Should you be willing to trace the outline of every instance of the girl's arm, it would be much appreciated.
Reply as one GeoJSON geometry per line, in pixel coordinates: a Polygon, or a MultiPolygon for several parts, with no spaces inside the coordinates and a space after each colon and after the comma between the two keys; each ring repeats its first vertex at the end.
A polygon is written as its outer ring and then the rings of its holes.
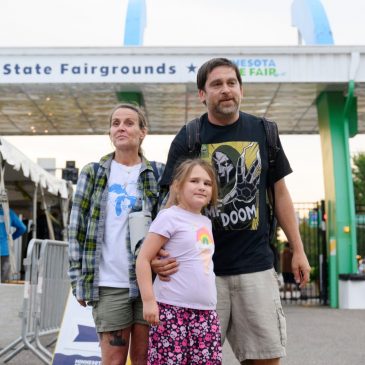
{"type": "Polygon", "coordinates": [[[153,291],[152,281],[151,262],[154,259],[161,248],[169,239],[156,233],[148,233],[144,241],[136,262],[136,272],[138,284],[140,290],[143,303],[143,318],[152,325],[157,325],[159,322],[159,313],[158,308],[153,291]]]}

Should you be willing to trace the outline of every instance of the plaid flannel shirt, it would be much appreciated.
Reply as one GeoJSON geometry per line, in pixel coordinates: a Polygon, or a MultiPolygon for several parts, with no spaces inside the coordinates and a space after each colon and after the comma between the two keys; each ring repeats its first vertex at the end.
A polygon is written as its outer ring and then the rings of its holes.
{"type": "MultiPolygon", "coordinates": [[[[99,297],[98,285],[99,281],[99,269],[101,253],[101,246],[104,242],[104,238],[106,207],[108,194],[107,183],[114,152],[101,158],[97,171],[95,176],[93,163],[87,164],[82,170],[79,177],[71,211],[69,229],[69,275],[73,293],[77,299],[89,302],[97,301],[99,297]]],[[[157,210],[159,188],[155,178],[153,169],[149,161],[142,157],[142,164],[138,180],[138,188],[142,193],[145,204],[144,208],[152,212],[153,219],[157,210]]],[[[131,252],[129,230],[125,242],[127,247],[129,267],[130,298],[136,298],[139,294],[135,271],[136,254],[131,252]]],[[[156,163],[158,175],[162,175],[164,164],[156,163]]],[[[132,210],[137,211],[143,210],[141,200],[132,210]]]]}

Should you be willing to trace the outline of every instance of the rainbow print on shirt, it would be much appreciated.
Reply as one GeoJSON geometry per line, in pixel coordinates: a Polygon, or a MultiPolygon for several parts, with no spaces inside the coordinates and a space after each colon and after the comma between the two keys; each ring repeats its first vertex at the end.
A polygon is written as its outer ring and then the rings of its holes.
{"type": "Polygon", "coordinates": [[[197,241],[197,246],[199,250],[199,254],[201,257],[204,265],[204,269],[205,273],[209,273],[212,261],[212,257],[214,250],[214,241],[211,232],[205,227],[201,227],[203,228],[198,229],[196,233],[197,241]]]}

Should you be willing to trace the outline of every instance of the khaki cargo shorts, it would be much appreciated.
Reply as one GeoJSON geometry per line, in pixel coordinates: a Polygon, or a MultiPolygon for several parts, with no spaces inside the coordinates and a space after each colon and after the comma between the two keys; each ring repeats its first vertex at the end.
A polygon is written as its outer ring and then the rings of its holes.
{"type": "Polygon", "coordinates": [[[136,323],[148,325],[148,323],[143,318],[143,305],[140,297],[132,301],[129,298],[129,288],[100,287],[99,290],[99,301],[95,301],[93,304],[93,308],[92,312],[97,332],[109,332],[127,328],[136,323]]]}
{"type": "Polygon", "coordinates": [[[277,275],[274,269],[261,272],[228,276],[217,276],[216,280],[218,300],[217,307],[217,311],[220,318],[223,344],[226,336],[237,359],[241,362],[251,359],[272,359],[286,356],[285,345],[286,347],[286,322],[282,307],[281,305],[277,275]]]}

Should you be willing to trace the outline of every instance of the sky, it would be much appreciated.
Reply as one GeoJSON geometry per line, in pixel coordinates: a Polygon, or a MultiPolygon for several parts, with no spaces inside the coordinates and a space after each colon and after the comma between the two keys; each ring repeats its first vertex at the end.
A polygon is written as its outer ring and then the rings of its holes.
{"type": "MultiPolygon", "coordinates": [[[[144,35],[144,46],[243,46],[298,45],[297,30],[291,26],[291,0],[147,0],[147,25],[144,35]]],[[[117,47],[123,44],[125,15],[127,6],[127,0],[0,0],[0,47],[117,47]]],[[[302,136],[282,136],[282,143],[294,171],[286,180],[294,201],[299,202],[315,201],[324,198],[322,163],[320,140],[318,135],[302,136]]],[[[59,174],[66,160],[76,160],[77,167],[81,167],[89,161],[97,161],[103,154],[113,150],[107,136],[58,136],[6,137],[12,143],[35,161],[39,158],[55,157],[59,174]]],[[[365,11],[365,0],[322,0],[333,34],[336,45],[365,45],[365,32],[363,28],[363,18],[365,11]]],[[[172,136],[148,136],[144,142],[144,150],[148,158],[162,161],[166,159],[168,149],[172,136]]],[[[350,154],[365,152],[365,135],[360,135],[350,139],[350,154]]]]}

